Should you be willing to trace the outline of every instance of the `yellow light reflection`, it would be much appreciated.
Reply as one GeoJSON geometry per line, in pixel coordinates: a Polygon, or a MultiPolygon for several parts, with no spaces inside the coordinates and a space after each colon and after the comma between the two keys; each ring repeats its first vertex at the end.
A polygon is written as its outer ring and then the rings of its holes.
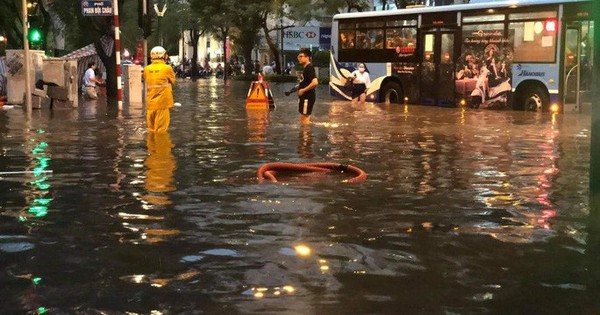
{"type": "Polygon", "coordinates": [[[290,294],[295,292],[295,288],[294,287],[290,285],[287,285],[283,287],[283,289],[285,292],[290,294]]]}
{"type": "Polygon", "coordinates": [[[298,245],[294,247],[294,248],[296,252],[299,256],[307,256],[311,254],[311,250],[308,246],[304,245],[298,245]]]}
{"type": "Polygon", "coordinates": [[[138,283],[142,283],[145,276],[143,275],[134,275],[132,278],[133,282],[138,283]]]}

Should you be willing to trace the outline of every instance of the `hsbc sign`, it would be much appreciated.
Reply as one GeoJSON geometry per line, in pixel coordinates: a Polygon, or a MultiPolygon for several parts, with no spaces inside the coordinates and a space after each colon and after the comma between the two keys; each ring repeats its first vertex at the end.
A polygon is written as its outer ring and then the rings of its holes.
{"type": "Polygon", "coordinates": [[[320,31],[320,27],[292,27],[284,30],[283,37],[284,50],[297,50],[302,47],[319,47],[320,31]]]}
{"type": "Polygon", "coordinates": [[[284,39],[287,38],[296,39],[300,38],[301,39],[305,38],[308,39],[317,37],[317,33],[316,33],[312,31],[305,31],[307,32],[291,30],[290,31],[286,31],[284,34],[284,39]]]}

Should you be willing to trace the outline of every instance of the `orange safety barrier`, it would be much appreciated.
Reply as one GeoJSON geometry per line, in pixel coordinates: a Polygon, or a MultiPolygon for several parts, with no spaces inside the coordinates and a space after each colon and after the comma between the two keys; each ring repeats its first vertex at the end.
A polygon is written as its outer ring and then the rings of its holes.
{"type": "Polygon", "coordinates": [[[264,164],[260,167],[257,173],[258,180],[263,180],[267,179],[273,182],[277,182],[276,176],[278,172],[297,173],[317,172],[326,173],[337,171],[342,173],[349,172],[355,175],[354,177],[343,181],[343,182],[356,183],[364,182],[367,178],[367,174],[359,168],[351,165],[346,165],[338,163],[325,162],[307,163],[293,163],[276,162],[264,164]]]}
{"type": "Polygon", "coordinates": [[[246,101],[246,108],[251,109],[263,109],[268,110],[275,107],[275,103],[272,94],[266,81],[252,81],[249,89],[246,101]]]}

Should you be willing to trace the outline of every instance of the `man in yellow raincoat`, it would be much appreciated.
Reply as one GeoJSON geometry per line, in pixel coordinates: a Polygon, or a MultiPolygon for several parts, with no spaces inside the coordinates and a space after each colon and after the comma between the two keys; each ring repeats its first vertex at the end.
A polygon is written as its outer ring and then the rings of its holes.
{"type": "Polygon", "coordinates": [[[176,82],[175,74],[171,66],[167,65],[165,61],[168,57],[164,48],[160,46],[156,46],[151,51],[151,55],[152,63],[144,69],[143,77],[146,84],[147,91],[146,102],[146,118],[149,131],[154,132],[166,132],[170,123],[170,108],[174,106],[172,86],[176,82]]]}

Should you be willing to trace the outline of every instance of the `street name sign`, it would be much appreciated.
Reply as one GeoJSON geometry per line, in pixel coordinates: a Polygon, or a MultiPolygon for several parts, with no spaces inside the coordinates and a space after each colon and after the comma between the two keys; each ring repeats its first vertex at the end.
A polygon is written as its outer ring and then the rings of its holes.
{"type": "Polygon", "coordinates": [[[81,2],[82,16],[113,16],[113,11],[112,0],[82,0],[81,2]]]}

